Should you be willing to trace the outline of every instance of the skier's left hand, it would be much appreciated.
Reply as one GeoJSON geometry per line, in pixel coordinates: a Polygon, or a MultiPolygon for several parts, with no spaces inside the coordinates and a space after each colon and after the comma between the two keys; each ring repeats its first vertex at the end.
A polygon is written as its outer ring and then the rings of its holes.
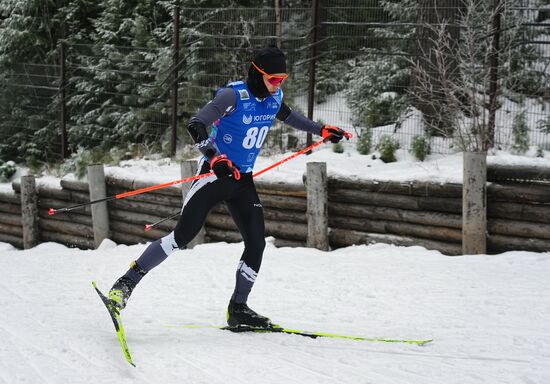
{"type": "Polygon", "coordinates": [[[223,154],[213,157],[210,162],[212,170],[218,178],[222,178],[226,177],[231,176],[237,180],[241,179],[240,178],[240,173],[238,167],[234,166],[231,160],[228,159],[226,155],[223,154]]]}
{"type": "Polygon", "coordinates": [[[332,143],[336,143],[340,142],[345,136],[347,138],[346,132],[342,129],[335,126],[328,125],[324,125],[321,131],[322,138],[329,139],[332,143]]]}

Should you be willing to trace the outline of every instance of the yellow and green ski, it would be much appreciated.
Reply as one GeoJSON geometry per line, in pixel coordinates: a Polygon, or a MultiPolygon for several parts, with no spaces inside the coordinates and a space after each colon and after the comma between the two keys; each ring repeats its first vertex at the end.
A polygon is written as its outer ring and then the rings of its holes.
{"type": "Polygon", "coordinates": [[[393,343],[400,343],[413,344],[421,346],[433,341],[433,339],[422,339],[418,340],[414,339],[404,339],[382,338],[344,335],[331,333],[315,332],[300,330],[286,328],[277,325],[272,328],[259,328],[243,326],[234,327],[211,325],[165,325],[165,327],[172,328],[195,329],[203,329],[208,328],[226,330],[234,332],[245,332],[268,333],[279,333],[292,334],[312,338],[327,338],[344,339],[370,342],[393,343]]]}
{"type": "Polygon", "coordinates": [[[95,281],[93,281],[92,284],[95,290],[98,294],[103,303],[107,309],[112,320],[124,355],[126,359],[131,365],[135,367],[126,342],[126,338],[124,330],[120,316],[120,311],[116,305],[114,305],[113,301],[105,296],[102,292],[98,289],[95,281]]]}

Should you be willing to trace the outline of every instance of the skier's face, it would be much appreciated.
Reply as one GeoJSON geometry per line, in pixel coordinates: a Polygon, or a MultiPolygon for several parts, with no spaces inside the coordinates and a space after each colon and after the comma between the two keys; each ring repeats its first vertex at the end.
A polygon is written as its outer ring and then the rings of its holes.
{"type": "Polygon", "coordinates": [[[252,66],[259,72],[262,74],[264,83],[268,91],[272,94],[276,93],[281,86],[284,81],[288,78],[288,74],[284,73],[269,74],[264,71],[257,66],[253,61],[252,66]]]}
{"type": "Polygon", "coordinates": [[[263,80],[266,87],[271,94],[275,94],[282,85],[282,84],[286,78],[282,76],[289,76],[285,74],[279,74],[267,75],[263,74],[263,80]],[[276,79],[282,79],[279,81],[273,81],[276,79]]]}

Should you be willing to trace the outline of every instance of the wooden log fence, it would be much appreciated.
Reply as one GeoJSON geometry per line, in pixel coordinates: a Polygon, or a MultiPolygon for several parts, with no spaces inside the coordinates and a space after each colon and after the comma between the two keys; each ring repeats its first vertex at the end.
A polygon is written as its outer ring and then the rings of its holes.
{"type": "MultiPolygon", "coordinates": [[[[326,181],[328,201],[328,243],[331,248],[379,242],[403,246],[418,245],[450,255],[462,254],[462,185],[421,182],[387,182],[329,177],[326,181]]],[[[488,254],[511,250],[550,251],[550,183],[541,180],[542,171],[537,169],[538,178],[531,184],[525,182],[526,178],[511,171],[506,172],[499,168],[499,182],[490,180],[492,173],[489,166],[487,192],[487,240],[488,254]],[[505,174],[514,176],[513,180],[502,180],[505,174]]],[[[47,210],[90,201],[88,182],[63,178],[58,186],[36,185],[38,215],[38,238],[39,242],[54,241],[88,250],[95,247],[91,210],[89,206],[70,212],[50,216],[47,210]]],[[[174,186],[163,189],[108,202],[110,238],[118,243],[127,244],[146,243],[168,234],[177,222],[177,217],[161,224],[150,231],[146,231],[144,226],[179,212],[183,199],[182,188],[174,186]]],[[[305,183],[272,182],[257,178],[256,185],[264,210],[267,236],[274,237],[275,246],[304,246],[308,243],[307,194],[305,183]]],[[[10,243],[19,248],[24,248],[20,182],[12,185],[13,191],[0,190],[0,241],[10,243]]],[[[220,204],[212,210],[205,223],[204,241],[243,241],[224,204],[220,204]]],[[[149,186],[141,180],[119,180],[108,175],[105,180],[107,196],[149,186]]]]}
{"type": "Polygon", "coordinates": [[[18,248],[23,248],[23,235],[21,215],[21,204],[20,197],[13,191],[8,191],[0,190],[0,242],[4,242],[9,243],[18,248]]]}

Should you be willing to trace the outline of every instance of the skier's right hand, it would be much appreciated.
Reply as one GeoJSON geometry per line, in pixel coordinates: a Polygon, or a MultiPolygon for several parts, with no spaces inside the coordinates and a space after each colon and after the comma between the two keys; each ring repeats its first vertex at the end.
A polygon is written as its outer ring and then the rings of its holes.
{"type": "Polygon", "coordinates": [[[217,178],[221,178],[231,176],[233,176],[236,180],[240,180],[240,172],[238,168],[233,165],[232,161],[228,159],[226,155],[218,155],[211,159],[210,162],[211,170],[216,174],[217,178]]]}
{"type": "Polygon", "coordinates": [[[333,143],[337,143],[341,141],[344,137],[348,140],[350,136],[342,129],[338,127],[329,125],[324,125],[321,131],[321,135],[324,139],[329,140],[333,143]]]}

